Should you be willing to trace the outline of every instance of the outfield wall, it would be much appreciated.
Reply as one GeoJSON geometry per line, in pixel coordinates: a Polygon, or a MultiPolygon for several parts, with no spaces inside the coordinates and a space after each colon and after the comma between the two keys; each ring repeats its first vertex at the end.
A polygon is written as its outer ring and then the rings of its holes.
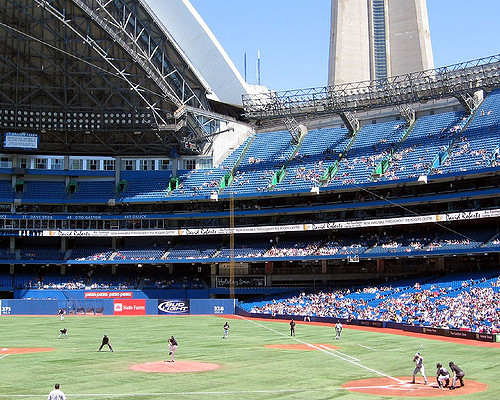
{"type": "MultiPolygon", "coordinates": [[[[347,325],[365,326],[367,327],[396,329],[409,332],[422,333],[432,335],[475,340],[489,342],[500,342],[500,335],[457,330],[443,329],[439,328],[415,326],[392,322],[365,320],[348,320],[343,318],[323,317],[318,317],[314,316],[310,318],[312,322],[320,322],[334,324],[338,322],[347,325]]],[[[254,318],[271,319],[283,319],[288,320],[302,318],[302,316],[284,315],[279,315],[273,316],[269,314],[263,314],[249,313],[241,308],[236,306],[236,314],[254,318]]]]}
{"type": "Polygon", "coordinates": [[[58,315],[60,309],[64,310],[67,315],[112,315],[119,316],[142,315],[210,315],[235,314],[236,299],[158,299],[130,298],[107,298],[105,299],[5,299],[0,301],[0,315],[58,315]]]}

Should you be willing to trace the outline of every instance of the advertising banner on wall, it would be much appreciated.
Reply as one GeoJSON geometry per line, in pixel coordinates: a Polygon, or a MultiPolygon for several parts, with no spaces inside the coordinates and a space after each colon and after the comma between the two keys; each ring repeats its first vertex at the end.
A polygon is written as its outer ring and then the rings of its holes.
{"type": "Polygon", "coordinates": [[[146,315],[146,299],[138,299],[134,300],[128,299],[124,299],[116,300],[116,298],[113,302],[113,315],[146,315]]]}
{"type": "Polygon", "coordinates": [[[87,299],[104,299],[108,298],[112,299],[119,298],[133,298],[133,292],[129,291],[123,291],[125,292],[117,291],[86,291],[84,294],[84,298],[87,299]]]}
{"type": "MultiPolygon", "coordinates": [[[[266,287],[266,276],[257,276],[255,277],[234,277],[234,285],[236,288],[255,287],[266,287]]],[[[229,277],[225,276],[216,276],[216,288],[229,288],[231,281],[229,277]]]]}
{"type": "Polygon", "coordinates": [[[189,300],[158,300],[158,314],[163,315],[167,314],[172,315],[186,315],[190,314],[189,300]]]}

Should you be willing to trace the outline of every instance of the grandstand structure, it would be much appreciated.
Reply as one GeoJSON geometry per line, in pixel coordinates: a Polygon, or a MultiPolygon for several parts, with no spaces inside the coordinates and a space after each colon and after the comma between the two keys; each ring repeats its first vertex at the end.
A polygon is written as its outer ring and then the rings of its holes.
{"type": "Polygon", "coordinates": [[[500,56],[495,56],[458,65],[379,80],[287,92],[241,93],[243,107],[213,99],[211,85],[143,0],[102,1],[98,0],[15,1],[1,0],[0,129],[3,137],[0,161],[0,289],[6,296],[21,296],[24,288],[191,288],[203,291],[203,296],[229,296],[232,284],[239,298],[304,286],[328,285],[339,281],[390,279],[403,276],[498,267],[500,251],[500,194],[499,190],[500,118],[500,56]]]}

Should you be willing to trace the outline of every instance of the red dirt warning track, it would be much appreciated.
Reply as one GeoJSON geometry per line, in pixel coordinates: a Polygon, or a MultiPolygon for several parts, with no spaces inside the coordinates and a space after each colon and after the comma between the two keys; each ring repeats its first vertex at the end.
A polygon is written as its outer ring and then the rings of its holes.
{"type": "Polygon", "coordinates": [[[465,386],[460,388],[459,383],[454,391],[448,388],[439,389],[436,382],[425,385],[421,379],[415,384],[411,383],[413,377],[397,377],[401,382],[395,380],[387,377],[375,378],[351,381],[341,386],[352,392],[381,396],[400,397],[427,397],[450,396],[463,395],[487,391],[488,385],[483,383],[471,380],[465,379],[465,386]]]}
{"type": "Polygon", "coordinates": [[[220,368],[219,364],[201,362],[181,361],[169,362],[160,361],[156,362],[150,362],[131,366],[130,369],[135,371],[153,373],[179,373],[202,372],[211,371],[220,368]]]}
{"type": "Polygon", "coordinates": [[[10,354],[24,354],[29,353],[44,352],[48,352],[56,350],[53,348],[8,348],[2,347],[4,348],[0,348],[0,355],[10,354]]]}
{"type": "Polygon", "coordinates": [[[337,350],[341,348],[334,346],[333,346],[329,344],[314,344],[310,345],[304,344],[271,344],[263,346],[271,349],[294,350],[309,351],[314,350],[318,351],[318,349],[327,348],[331,350],[337,350]]]}

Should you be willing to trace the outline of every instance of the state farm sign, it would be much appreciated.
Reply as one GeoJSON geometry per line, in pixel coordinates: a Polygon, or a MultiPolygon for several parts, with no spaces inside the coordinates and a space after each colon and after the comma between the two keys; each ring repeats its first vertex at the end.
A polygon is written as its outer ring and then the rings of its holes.
{"type": "Polygon", "coordinates": [[[146,299],[138,299],[136,300],[114,300],[113,305],[114,303],[113,315],[146,315],[146,299]]]}
{"type": "Polygon", "coordinates": [[[109,291],[94,291],[90,292],[85,292],[83,296],[87,299],[92,299],[111,298],[109,299],[118,298],[133,298],[133,292],[127,291],[129,292],[109,291]]]}

